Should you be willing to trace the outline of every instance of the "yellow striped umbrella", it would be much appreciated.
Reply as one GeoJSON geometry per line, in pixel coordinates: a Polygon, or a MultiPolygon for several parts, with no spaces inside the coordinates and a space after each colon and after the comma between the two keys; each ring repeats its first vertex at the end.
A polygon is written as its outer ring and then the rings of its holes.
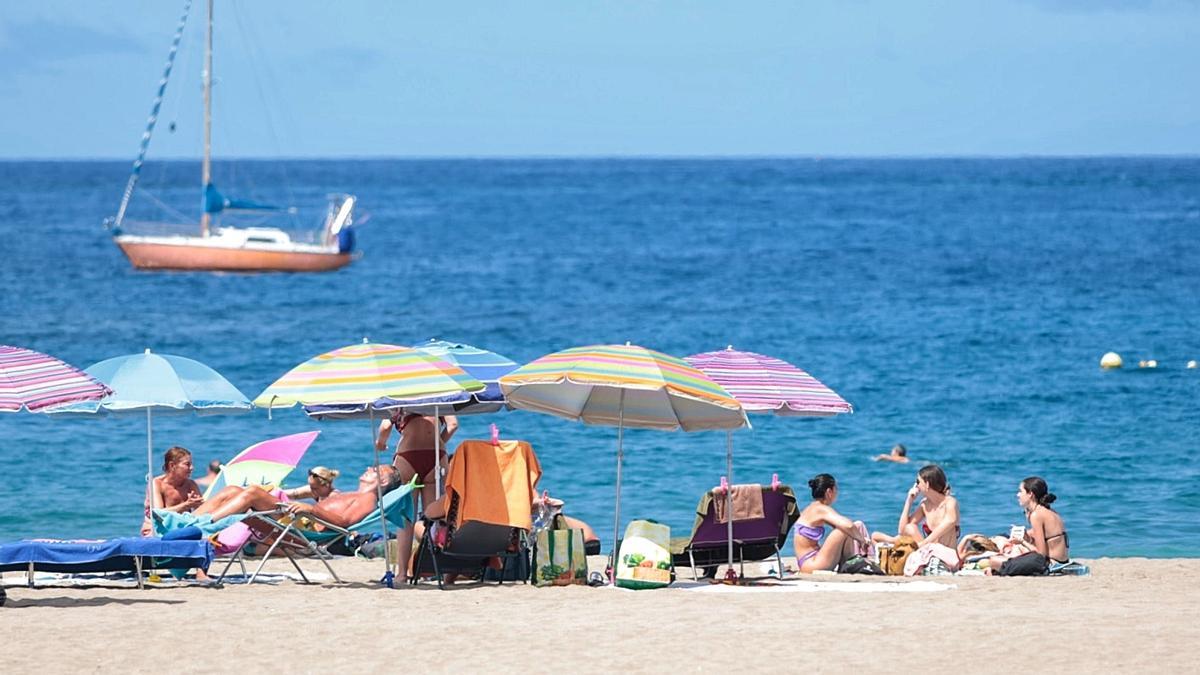
{"type": "MultiPolygon", "coordinates": [[[[484,391],[485,385],[467,374],[462,368],[421,350],[386,344],[374,344],[364,340],[362,344],[351,345],[315,357],[293,368],[264,390],[253,402],[257,406],[271,408],[304,405],[361,405],[372,411],[380,399],[398,402],[448,406],[469,401],[474,393],[484,391]]],[[[392,578],[390,555],[385,552],[385,583],[391,586],[392,578]]],[[[387,538],[386,519],[381,519],[385,542],[387,538]]],[[[436,472],[437,490],[440,494],[440,472],[436,472]]],[[[435,445],[434,458],[440,457],[440,448],[435,445]]],[[[440,445],[440,434],[435,434],[435,438],[440,445]]],[[[382,505],[381,491],[377,498],[382,505]]],[[[375,463],[379,464],[378,449],[375,463]]],[[[373,441],[375,431],[372,424],[373,441]]]]}
{"type": "Polygon", "coordinates": [[[620,536],[621,469],[623,454],[623,429],[627,427],[691,431],[739,428],[747,424],[745,413],[740,403],[713,380],[681,359],[639,346],[627,344],[577,347],[546,355],[500,378],[500,385],[507,401],[513,408],[530,410],[595,424],[618,426],[617,449],[616,500],[614,519],[614,539],[611,568],[615,571],[616,541],[620,536]]]}
{"type": "Polygon", "coordinates": [[[291,407],[299,403],[305,405],[370,405],[383,398],[409,402],[453,404],[470,400],[472,393],[482,391],[486,386],[455,365],[421,350],[392,345],[364,342],[318,355],[293,368],[264,390],[254,401],[255,406],[271,408],[291,407]]]}

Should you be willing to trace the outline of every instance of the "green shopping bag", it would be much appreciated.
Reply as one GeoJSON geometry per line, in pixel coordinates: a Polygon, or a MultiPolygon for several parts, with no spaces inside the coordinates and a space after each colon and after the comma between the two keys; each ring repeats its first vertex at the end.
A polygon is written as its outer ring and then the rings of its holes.
{"type": "Polygon", "coordinates": [[[586,584],[588,570],[583,537],[583,529],[545,529],[538,532],[535,547],[534,582],[535,586],[556,586],[578,584],[586,584]]]}

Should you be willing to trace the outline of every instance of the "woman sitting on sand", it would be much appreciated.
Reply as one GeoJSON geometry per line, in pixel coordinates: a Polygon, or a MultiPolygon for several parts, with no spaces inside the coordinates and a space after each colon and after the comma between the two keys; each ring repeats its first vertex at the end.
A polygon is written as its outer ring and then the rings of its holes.
{"type": "MultiPolygon", "coordinates": [[[[186,449],[175,445],[167,450],[164,457],[163,475],[155,477],[152,484],[154,507],[178,513],[191,512],[204,502],[198,486],[191,478],[193,467],[192,454],[186,449]]],[[[142,536],[149,536],[154,532],[150,517],[151,504],[147,502],[145,506],[145,517],[141,530],[142,536]]]]}
{"type": "Polygon", "coordinates": [[[1034,476],[1025,479],[1019,484],[1017,495],[1018,502],[1025,511],[1030,526],[1021,539],[1009,539],[1016,549],[1016,555],[999,555],[988,559],[991,571],[1002,576],[1025,576],[1045,574],[1051,562],[1062,565],[1069,562],[1069,543],[1066,529],[1062,518],[1050,505],[1056,500],[1056,496],[1049,492],[1046,481],[1040,477],[1034,476]]]}
{"type": "Polygon", "coordinates": [[[860,521],[852,521],[839,513],[832,507],[838,496],[838,486],[833,476],[822,473],[809,481],[813,501],[803,509],[794,527],[794,545],[799,571],[803,573],[835,569],[851,557],[865,553],[871,546],[865,525],[860,521]],[[822,544],[826,525],[834,529],[822,544]]]}
{"type": "Polygon", "coordinates": [[[909,490],[899,519],[898,534],[894,536],[879,532],[873,534],[872,539],[877,542],[894,543],[901,536],[911,537],[920,546],[932,543],[939,543],[954,549],[959,535],[959,509],[957,500],[951,496],[944,471],[938,465],[927,465],[919,470],[916,482],[909,490]],[[914,507],[913,502],[919,494],[924,498],[914,507]]]}

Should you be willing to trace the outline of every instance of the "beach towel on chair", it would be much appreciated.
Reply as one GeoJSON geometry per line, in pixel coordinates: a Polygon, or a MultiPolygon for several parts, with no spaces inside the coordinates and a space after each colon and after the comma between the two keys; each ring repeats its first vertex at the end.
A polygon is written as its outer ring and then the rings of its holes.
{"type": "Polygon", "coordinates": [[[537,458],[528,442],[515,440],[500,441],[494,446],[490,441],[465,440],[457,448],[446,481],[445,505],[448,509],[454,494],[459,496],[455,526],[468,521],[510,526],[528,531],[532,527],[531,506],[536,496],[536,486],[542,472],[537,458]]]}

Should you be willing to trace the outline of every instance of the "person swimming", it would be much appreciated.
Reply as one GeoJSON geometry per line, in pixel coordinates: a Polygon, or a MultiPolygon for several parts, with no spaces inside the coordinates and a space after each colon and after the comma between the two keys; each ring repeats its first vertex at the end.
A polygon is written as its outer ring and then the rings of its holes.
{"type": "Polygon", "coordinates": [[[873,457],[873,461],[887,461],[897,463],[908,463],[909,461],[907,448],[902,444],[895,444],[888,455],[881,454],[873,457]]]}

